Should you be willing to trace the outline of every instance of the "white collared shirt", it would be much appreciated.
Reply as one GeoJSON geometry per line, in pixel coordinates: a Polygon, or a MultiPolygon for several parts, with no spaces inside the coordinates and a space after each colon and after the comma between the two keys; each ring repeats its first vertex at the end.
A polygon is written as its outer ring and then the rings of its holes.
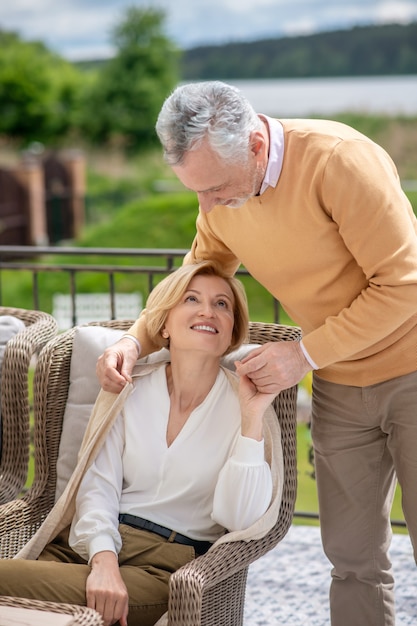
{"type": "Polygon", "coordinates": [[[260,118],[268,124],[270,141],[269,146],[269,157],[264,179],[261,186],[260,194],[264,193],[268,186],[275,187],[279,179],[282,168],[284,153],[284,133],[282,124],[277,120],[260,114],[260,118]]]}

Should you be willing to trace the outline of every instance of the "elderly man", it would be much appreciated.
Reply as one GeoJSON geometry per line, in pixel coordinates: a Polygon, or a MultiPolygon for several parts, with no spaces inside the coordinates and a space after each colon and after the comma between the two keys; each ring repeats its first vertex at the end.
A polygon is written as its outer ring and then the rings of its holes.
{"type": "MultiPolygon", "coordinates": [[[[261,391],[277,393],[299,381],[308,371],[313,370],[312,430],[324,551],[333,565],[330,598],[332,626],[394,626],[395,620],[392,571],[388,553],[391,535],[390,510],[397,476],[402,488],[404,513],[416,554],[417,545],[416,452],[417,446],[417,221],[401,186],[394,164],[383,149],[354,129],[336,122],[317,120],[276,120],[257,114],[237,89],[217,81],[179,86],[164,103],[156,127],[167,161],[181,182],[197,194],[200,206],[196,236],[185,263],[214,258],[232,275],[242,262],[252,275],[275,296],[304,333],[301,343],[271,343],[254,350],[237,368],[238,374],[247,374],[261,391]]],[[[139,354],[143,356],[155,349],[144,332],[144,313],[123,339],[101,355],[96,369],[103,388],[116,392],[123,387],[139,354]]]]}

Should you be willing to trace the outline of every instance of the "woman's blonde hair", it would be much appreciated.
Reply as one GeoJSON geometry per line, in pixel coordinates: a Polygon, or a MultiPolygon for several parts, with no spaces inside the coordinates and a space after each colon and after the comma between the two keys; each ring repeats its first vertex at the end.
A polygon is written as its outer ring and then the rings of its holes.
{"type": "Polygon", "coordinates": [[[208,260],[193,264],[186,264],[177,269],[161,281],[152,291],[147,300],[145,313],[147,333],[152,342],[161,347],[168,347],[168,340],[162,337],[162,331],[165,326],[166,320],[170,310],[180,302],[194,276],[200,275],[217,276],[225,280],[232,290],[234,297],[234,324],[231,343],[225,355],[235,349],[247,340],[249,319],[248,307],[246,295],[243,285],[238,279],[226,275],[216,262],[208,260]]]}

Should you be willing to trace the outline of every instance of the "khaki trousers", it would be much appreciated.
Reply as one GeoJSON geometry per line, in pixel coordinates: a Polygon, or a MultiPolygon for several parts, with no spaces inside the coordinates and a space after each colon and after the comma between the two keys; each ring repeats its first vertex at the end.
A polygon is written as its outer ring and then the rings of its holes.
{"type": "Polygon", "coordinates": [[[330,593],[331,622],[333,626],[395,626],[394,581],[388,551],[391,540],[390,512],[397,478],[402,490],[402,505],[416,559],[417,545],[417,372],[364,388],[333,384],[322,380],[317,376],[313,377],[312,427],[323,549],[333,566],[330,593]]]}
{"type": "MultiPolygon", "coordinates": [[[[120,528],[123,544],[119,557],[120,571],[129,593],[129,607],[128,622],[129,626],[153,626],[167,609],[169,576],[177,569],[195,557],[194,549],[189,546],[169,542],[156,534],[130,527],[122,524],[120,528]]],[[[38,560],[0,560],[0,595],[16,596],[58,602],[82,605],[86,604],[85,591],[87,578],[90,571],[89,565],[67,545],[68,528],[44,549],[38,560]]]]}

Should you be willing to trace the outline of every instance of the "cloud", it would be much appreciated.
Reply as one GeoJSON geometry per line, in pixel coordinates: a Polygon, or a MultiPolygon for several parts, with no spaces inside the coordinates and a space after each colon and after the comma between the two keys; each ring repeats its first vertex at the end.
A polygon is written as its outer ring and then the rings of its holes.
{"type": "Polygon", "coordinates": [[[417,19],[417,2],[399,1],[393,1],[389,0],[389,1],[379,3],[376,12],[376,20],[383,23],[394,21],[405,23],[417,19]]]}
{"type": "Polygon", "coordinates": [[[325,0],[70,0],[14,0],[0,3],[0,29],[17,31],[26,40],[43,40],[47,46],[70,59],[95,58],[111,55],[110,38],[111,29],[120,19],[128,6],[162,8],[166,14],[166,32],[181,47],[187,48],[199,45],[252,40],[285,35],[302,34],[348,27],[361,24],[393,22],[406,22],[417,20],[417,0],[351,0],[342,3],[325,0]]]}
{"type": "Polygon", "coordinates": [[[14,5],[11,10],[5,10],[4,5],[0,6],[0,28],[16,31],[26,40],[42,40],[51,48],[69,58],[81,58],[86,54],[96,56],[108,56],[111,51],[110,44],[110,30],[123,13],[123,9],[129,4],[128,0],[106,0],[98,2],[91,0],[84,2],[77,0],[68,0],[58,3],[53,0],[36,0],[36,4],[31,0],[15,0],[14,5]]]}

